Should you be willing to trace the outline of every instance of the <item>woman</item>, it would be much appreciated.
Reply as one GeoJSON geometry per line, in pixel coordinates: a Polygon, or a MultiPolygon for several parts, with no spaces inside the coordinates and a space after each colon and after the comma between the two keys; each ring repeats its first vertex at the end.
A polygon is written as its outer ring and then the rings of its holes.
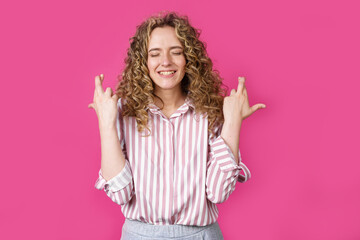
{"type": "Polygon", "coordinates": [[[256,104],[250,108],[243,78],[239,78],[238,88],[225,97],[221,79],[206,52],[205,46],[199,39],[200,32],[191,26],[187,18],[172,12],[162,15],[151,17],[138,26],[134,37],[132,37],[124,70],[114,95],[109,87],[104,92],[102,88],[103,75],[95,76],[95,90],[93,103],[88,106],[94,109],[98,117],[101,140],[101,167],[95,187],[100,190],[104,190],[113,201],[120,205],[126,219],[122,232],[122,239],[224,239],[217,222],[218,212],[216,204],[225,201],[234,190],[237,181],[244,182],[250,178],[250,172],[242,162],[239,149],[239,134],[242,121],[260,108],[264,108],[265,104],[256,104]],[[239,174],[242,169],[245,175],[239,174]]]}

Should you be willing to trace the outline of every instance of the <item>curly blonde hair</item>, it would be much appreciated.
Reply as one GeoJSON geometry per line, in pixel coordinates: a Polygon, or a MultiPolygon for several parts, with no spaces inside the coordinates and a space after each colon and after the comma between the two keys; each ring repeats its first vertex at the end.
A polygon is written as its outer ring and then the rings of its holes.
{"type": "Polygon", "coordinates": [[[125,60],[126,65],[122,75],[118,75],[118,83],[115,94],[125,100],[122,112],[122,116],[135,116],[139,132],[143,131],[145,128],[150,131],[148,124],[148,117],[147,108],[148,104],[153,103],[155,97],[160,98],[154,94],[154,84],[149,75],[149,71],[147,67],[148,51],[148,45],[151,32],[158,27],[170,26],[175,28],[176,35],[184,48],[184,53],[186,61],[185,71],[185,75],[181,83],[181,87],[183,91],[187,95],[194,105],[196,113],[206,113],[208,118],[208,131],[214,134],[215,129],[224,122],[223,112],[222,108],[225,95],[227,91],[227,87],[223,85],[222,80],[218,71],[213,69],[213,64],[206,51],[206,44],[199,40],[201,31],[191,26],[187,16],[180,16],[174,12],[161,12],[156,16],[151,16],[141,24],[137,26],[136,32],[134,36],[130,38],[130,47],[127,51],[127,56],[125,60]]]}

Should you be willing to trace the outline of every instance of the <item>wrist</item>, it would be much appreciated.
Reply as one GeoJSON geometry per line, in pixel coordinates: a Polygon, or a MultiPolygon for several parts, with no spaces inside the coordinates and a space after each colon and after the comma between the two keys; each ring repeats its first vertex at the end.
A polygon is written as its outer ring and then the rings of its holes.
{"type": "Polygon", "coordinates": [[[116,131],[116,125],[115,123],[107,124],[99,123],[99,127],[100,133],[104,133],[105,134],[111,132],[116,131]]]}
{"type": "Polygon", "coordinates": [[[239,130],[240,130],[242,122],[242,119],[240,118],[235,120],[230,121],[225,119],[223,125],[222,129],[228,129],[232,131],[239,130]]]}

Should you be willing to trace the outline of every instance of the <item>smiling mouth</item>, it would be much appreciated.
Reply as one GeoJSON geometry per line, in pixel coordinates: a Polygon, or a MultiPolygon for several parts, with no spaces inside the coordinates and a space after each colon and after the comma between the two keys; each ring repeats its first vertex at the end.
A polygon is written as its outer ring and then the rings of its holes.
{"type": "Polygon", "coordinates": [[[173,75],[176,71],[174,70],[170,71],[160,71],[158,72],[160,75],[167,76],[173,75]]]}

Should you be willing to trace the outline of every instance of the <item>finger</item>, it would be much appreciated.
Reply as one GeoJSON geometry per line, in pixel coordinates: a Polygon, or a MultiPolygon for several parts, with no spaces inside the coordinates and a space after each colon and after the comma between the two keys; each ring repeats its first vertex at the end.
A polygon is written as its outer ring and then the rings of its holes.
{"type": "Polygon", "coordinates": [[[251,107],[252,112],[254,112],[261,108],[265,108],[267,106],[264,104],[256,104],[251,107]]]}
{"type": "Polygon", "coordinates": [[[107,87],[105,91],[105,95],[110,96],[112,95],[112,89],[109,87],[107,87]]]}
{"type": "Polygon", "coordinates": [[[118,98],[117,94],[114,94],[112,97],[113,99],[118,100],[118,98]]]}
{"type": "Polygon", "coordinates": [[[95,87],[94,91],[93,102],[95,102],[95,99],[98,95],[96,87],[95,87]]]}
{"type": "Polygon", "coordinates": [[[94,104],[92,103],[91,102],[88,106],[88,108],[93,108],[94,110],[94,104]]]}
{"type": "Polygon", "coordinates": [[[97,93],[97,94],[101,96],[104,92],[102,86],[102,82],[99,76],[95,76],[95,89],[97,93]]]}
{"type": "Polygon", "coordinates": [[[246,96],[248,96],[247,91],[245,85],[243,88],[243,92],[244,96],[248,97],[246,96]]]}
{"type": "Polygon", "coordinates": [[[236,94],[236,90],[234,89],[232,89],[230,93],[230,96],[236,94]]]}
{"type": "Polygon", "coordinates": [[[238,86],[237,93],[242,93],[243,88],[245,83],[245,78],[243,77],[238,77],[238,82],[239,80],[238,86]]]}

